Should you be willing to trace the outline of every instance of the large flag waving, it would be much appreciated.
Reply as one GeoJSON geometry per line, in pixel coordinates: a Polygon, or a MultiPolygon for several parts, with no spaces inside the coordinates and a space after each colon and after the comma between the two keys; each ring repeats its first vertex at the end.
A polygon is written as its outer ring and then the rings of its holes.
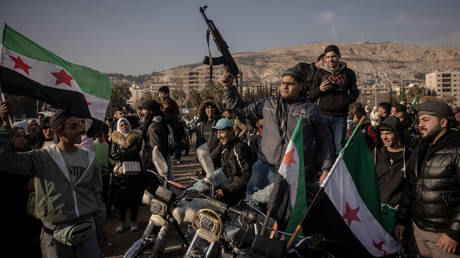
{"type": "Polygon", "coordinates": [[[271,211],[273,217],[282,225],[284,225],[283,220],[289,217],[285,231],[291,233],[295,230],[296,226],[300,223],[307,209],[304,164],[303,139],[303,121],[302,117],[299,117],[296,126],[286,149],[282,162],[278,171],[278,176],[273,189],[271,193],[268,207],[271,211]]]}
{"type": "Polygon", "coordinates": [[[304,234],[315,234],[319,233],[333,242],[341,244],[337,247],[351,256],[358,257],[374,256],[379,257],[397,252],[401,247],[391,235],[394,225],[386,221],[388,216],[381,213],[377,180],[374,165],[358,126],[354,131],[350,139],[338,157],[306,215],[302,224],[304,234]]]}
{"type": "Polygon", "coordinates": [[[25,96],[42,100],[57,108],[65,108],[70,110],[70,112],[76,116],[84,118],[92,118],[93,122],[101,125],[104,120],[107,108],[112,92],[112,84],[106,76],[99,72],[92,69],[65,61],[48,50],[40,46],[6,25],[5,24],[3,32],[0,61],[0,79],[2,90],[8,93],[25,96]]]}

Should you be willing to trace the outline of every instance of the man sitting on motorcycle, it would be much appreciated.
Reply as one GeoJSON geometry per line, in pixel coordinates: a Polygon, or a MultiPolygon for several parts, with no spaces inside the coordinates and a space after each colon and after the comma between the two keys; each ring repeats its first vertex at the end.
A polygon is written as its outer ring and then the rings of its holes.
{"type": "Polygon", "coordinates": [[[233,128],[233,124],[229,119],[221,118],[211,130],[217,130],[218,139],[220,143],[217,147],[211,154],[212,160],[221,158],[222,169],[215,172],[214,179],[225,176],[225,178],[220,185],[216,187],[217,189],[214,194],[214,197],[230,205],[234,205],[244,198],[247,184],[251,176],[251,170],[254,159],[251,151],[247,144],[243,143],[237,136],[236,138],[233,128]]]}

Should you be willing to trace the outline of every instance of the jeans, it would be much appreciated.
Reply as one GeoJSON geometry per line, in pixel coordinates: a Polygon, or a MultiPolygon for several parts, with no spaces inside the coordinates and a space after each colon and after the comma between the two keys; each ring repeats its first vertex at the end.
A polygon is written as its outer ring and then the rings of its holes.
{"type": "Polygon", "coordinates": [[[344,146],[345,142],[347,125],[347,117],[345,116],[331,116],[323,115],[324,118],[328,120],[331,126],[332,131],[334,139],[335,150],[335,154],[337,157],[344,146]]]}
{"type": "Polygon", "coordinates": [[[264,161],[258,160],[253,164],[252,169],[252,174],[250,179],[247,185],[247,192],[248,198],[249,200],[253,193],[263,188],[268,185],[274,181],[278,172],[276,168],[273,166],[263,162],[264,161]]]}

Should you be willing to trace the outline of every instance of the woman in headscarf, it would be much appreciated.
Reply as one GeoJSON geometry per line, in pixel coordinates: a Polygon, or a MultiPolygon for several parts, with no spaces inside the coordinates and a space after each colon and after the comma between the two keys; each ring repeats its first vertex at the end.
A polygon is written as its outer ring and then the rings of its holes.
{"type": "MultiPolygon", "coordinates": [[[[134,232],[138,230],[137,219],[138,212],[144,188],[142,174],[140,170],[138,174],[126,174],[114,168],[114,197],[115,203],[118,207],[119,211],[119,222],[115,232],[119,233],[123,232],[125,228],[126,215],[127,209],[130,209],[131,231],[134,232]]],[[[139,154],[140,144],[137,143],[141,140],[141,133],[135,130],[131,130],[130,122],[125,118],[120,118],[117,122],[116,131],[113,132],[112,137],[112,145],[111,156],[116,162],[115,168],[122,166],[123,162],[139,162],[140,160],[139,154]]]]}

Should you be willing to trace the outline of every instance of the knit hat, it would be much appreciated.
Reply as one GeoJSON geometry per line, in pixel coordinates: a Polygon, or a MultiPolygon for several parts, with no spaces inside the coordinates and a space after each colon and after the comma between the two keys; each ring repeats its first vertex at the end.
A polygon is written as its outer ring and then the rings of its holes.
{"type": "Polygon", "coordinates": [[[419,116],[424,114],[436,116],[442,118],[452,118],[453,116],[453,112],[451,107],[447,104],[442,102],[431,101],[423,103],[419,106],[418,110],[418,114],[419,116]]]}
{"type": "Polygon", "coordinates": [[[63,109],[61,109],[54,113],[50,120],[50,126],[51,130],[55,131],[55,130],[69,118],[73,115],[69,112],[70,111],[63,109]]]}
{"type": "Polygon", "coordinates": [[[282,75],[282,77],[286,76],[290,76],[294,78],[297,82],[302,82],[303,84],[306,80],[305,76],[301,69],[297,66],[290,68],[285,71],[282,75]]]}

